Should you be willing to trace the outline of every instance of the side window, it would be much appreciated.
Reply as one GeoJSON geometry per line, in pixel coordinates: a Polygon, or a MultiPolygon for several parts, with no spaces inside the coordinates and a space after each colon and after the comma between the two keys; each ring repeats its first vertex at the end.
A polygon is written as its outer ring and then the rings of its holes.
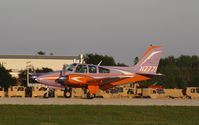
{"type": "Polygon", "coordinates": [[[195,89],[191,89],[191,93],[195,93],[195,89]]]}
{"type": "Polygon", "coordinates": [[[96,66],[89,66],[89,73],[97,73],[97,71],[96,66]]]}
{"type": "Polygon", "coordinates": [[[197,88],[196,91],[196,93],[199,93],[199,88],[197,88]]]}
{"type": "Polygon", "coordinates": [[[87,66],[85,65],[78,65],[76,69],[76,72],[81,73],[87,73],[87,66]]]}
{"type": "Polygon", "coordinates": [[[108,69],[104,69],[106,68],[99,67],[99,73],[110,73],[110,70],[108,69]]]}

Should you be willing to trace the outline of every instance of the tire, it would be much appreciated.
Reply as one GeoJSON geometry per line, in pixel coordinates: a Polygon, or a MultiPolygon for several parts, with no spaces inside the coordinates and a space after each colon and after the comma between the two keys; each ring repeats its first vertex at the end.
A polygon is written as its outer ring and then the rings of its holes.
{"type": "Polygon", "coordinates": [[[72,92],[70,91],[64,91],[64,97],[67,98],[71,98],[72,94],[72,92]]]}
{"type": "Polygon", "coordinates": [[[54,97],[54,91],[55,90],[51,89],[48,94],[49,97],[54,97]]]}
{"type": "Polygon", "coordinates": [[[43,97],[46,98],[48,98],[48,94],[46,92],[43,97]]]}
{"type": "Polygon", "coordinates": [[[67,87],[66,89],[65,87],[64,93],[64,97],[67,98],[71,98],[72,96],[72,88],[67,87]]]}
{"type": "Polygon", "coordinates": [[[87,95],[87,99],[91,99],[95,98],[95,94],[90,94],[88,91],[87,95]]]}

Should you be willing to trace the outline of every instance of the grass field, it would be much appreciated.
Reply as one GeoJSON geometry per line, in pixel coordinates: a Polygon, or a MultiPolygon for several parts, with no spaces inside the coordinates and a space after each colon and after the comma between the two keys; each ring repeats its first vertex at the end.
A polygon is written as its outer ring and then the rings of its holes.
{"type": "Polygon", "coordinates": [[[0,125],[199,125],[199,107],[187,107],[153,106],[89,106],[75,105],[55,106],[51,105],[47,106],[47,105],[43,106],[15,105],[0,105],[0,125]]]}

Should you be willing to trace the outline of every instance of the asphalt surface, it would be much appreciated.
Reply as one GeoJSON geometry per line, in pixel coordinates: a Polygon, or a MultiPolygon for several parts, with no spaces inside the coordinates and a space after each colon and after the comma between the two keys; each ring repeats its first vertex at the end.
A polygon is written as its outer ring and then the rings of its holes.
{"type": "Polygon", "coordinates": [[[16,98],[0,98],[0,104],[7,104],[16,105],[14,104],[23,105],[123,105],[142,106],[199,106],[199,99],[159,99],[105,99],[101,98],[91,99],[79,99],[73,98],[75,99],[57,98],[50,98],[46,99],[42,98],[18,98],[14,97],[16,98]]]}

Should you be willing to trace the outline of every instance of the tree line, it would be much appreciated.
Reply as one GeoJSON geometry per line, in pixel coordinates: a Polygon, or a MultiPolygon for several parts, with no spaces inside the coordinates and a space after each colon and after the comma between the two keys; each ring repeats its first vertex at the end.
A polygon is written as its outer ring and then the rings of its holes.
{"type": "Polygon", "coordinates": [[[174,56],[170,56],[166,58],[160,60],[160,63],[158,71],[159,72],[163,74],[163,76],[154,78],[153,81],[155,81],[159,83],[161,85],[167,88],[182,88],[194,86],[199,86],[199,57],[194,55],[195,56],[189,56],[183,55],[175,59],[175,57],[174,56]]]}

